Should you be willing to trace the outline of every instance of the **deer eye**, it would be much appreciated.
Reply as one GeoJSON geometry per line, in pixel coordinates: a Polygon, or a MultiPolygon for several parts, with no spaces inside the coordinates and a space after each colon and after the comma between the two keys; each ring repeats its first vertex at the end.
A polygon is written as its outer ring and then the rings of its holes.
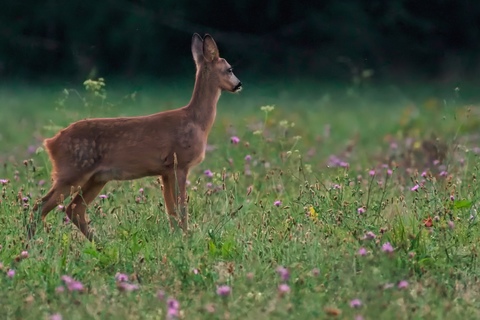
{"type": "Polygon", "coordinates": [[[233,72],[233,68],[228,68],[227,71],[228,73],[232,73],[233,72]]]}

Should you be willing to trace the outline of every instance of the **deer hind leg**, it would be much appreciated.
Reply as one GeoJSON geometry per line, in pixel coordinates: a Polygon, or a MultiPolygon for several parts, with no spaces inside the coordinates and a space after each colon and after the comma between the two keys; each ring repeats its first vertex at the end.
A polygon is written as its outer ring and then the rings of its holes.
{"type": "Polygon", "coordinates": [[[27,227],[27,233],[28,239],[32,239],[36,231],[36,227],[41,218],[42,222],[44,222],[48,213],[52,211],[60,202],[70,194],[71,188],[72,183],[65,183],[60,181],[56,181],[52,187],[46,195],[38,202],[33,207],[27,227]]]}
{"type": "Polygon", "coordinates": [[[89,204],[96,198],[107,182],[103,181],[96,181],[95,176],[93,176],[82,186],[81,190],[73,199],[66,209],[66,213],[68,217],[74,224],[85,236],[89,241],[92,241],[94,237],[93,232],[89,230],[88,223],[86,217],[86,209],[89,204]]]}

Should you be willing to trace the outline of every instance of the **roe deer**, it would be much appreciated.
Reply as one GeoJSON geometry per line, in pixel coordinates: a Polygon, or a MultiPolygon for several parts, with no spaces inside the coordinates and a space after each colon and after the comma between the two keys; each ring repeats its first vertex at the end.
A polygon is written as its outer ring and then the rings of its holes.
{"type": "Polygon", "coordinates": [[[52,177],[53,185],[49,192],[34,206],[27,232],[30,239],[34,236],[36,225],[40,219],[44,222],[47,214],[69,195],[73,197],[66,209],[67,216],[91,242],[94,233],[89,229],[86,217],[86,208],[98,195],[107,182],[114,180],[129,180],[156,175],[160,175],[163,183],[163,194],[171,228],[178,224],[186,233],[188,225],[186,206],[186,181],[189,169],[203,161],[209,133],[215,120],[217,103],[222,91],[239,92],[242,88],[242,82],[232,73],[232,68],[226,60],[220,57],[216,43],[210,35],[206,34],[203,40],[198,34],[193,34],[191,48],[196,67],[196,77],[191,101],[185,107],[145,116],[118,118],[85,119],[72,124],[44,142],[47,151],[53,165],[52,177]]]}

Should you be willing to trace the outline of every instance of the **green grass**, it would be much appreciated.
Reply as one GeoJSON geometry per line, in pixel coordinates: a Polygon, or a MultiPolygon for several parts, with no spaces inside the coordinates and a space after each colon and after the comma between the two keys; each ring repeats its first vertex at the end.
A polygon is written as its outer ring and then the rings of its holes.
{"type": "Polygon", "coordinates": [[[170,231],[158,181],[155,177],[126,182],[110,182],[102,193],[109,197],[97,200],[89,208],[89,216],[104,249],[98,252],[70,223],[64,223],[64,214],[59,210],[48,215],[48,229],[39,231],[28,250],[28,257],[22,258],[21,253],[25,248],[25,220],[33,203],[49,189],[50,162],[40,147],[42,139],[53,135],[57,129],[84,117],[146,114],[181,106],[188,102],[193,82],[180,80],[156,84],[109,84],[107,78],[107,96],[105,101],[77,85],[65,96],[63,84],[46,87],[20,85],[0,88],[1,105],[0,130],[0,179],[9,179],[1,186],[0,205],[0,314],[9,319],[45,319],[58,312],[66,319],[167,319],[167,297],[176,298],[180,304],[180,318],[187,319],[354,319],[358,314],[367,319],[432,319],[479,318],[480,305],[478,252],[480,240],[476,211],[478,195],[478,108],[467,108],[461,98],[451,99],[448,94],[371,87],[353,90],[309,82],[282,83],[245,81],[245,90],[239,95],[222,94],[218,108],[217,119],[209,140],[213,150],[207,153],[205,161],[191,172],[189,190],[190,235],[170,231]],[[83,283],[83,290],[58,292],[65,274],[83,283]],[[130,283],[139,285],[138,290],[123,292],[114,278],[117,273],[128,274],[130,283]],[[231,287],[231,294],[222,298],[216,291],[221,284],[231,287]],[[289,279],[283,281],[276,270],[282,266],[288,269],[289,279]],[[283,283],[289,284],[289,293],[281,293],[278,286],[283,283]],[[236,145],[229,142],[234,134],[242,140],[236,145]],[[356,309],[349,305],[355,298],[362,302],[356,309]],[[203,172],[208,169],[215,173],[212,178],[206,177],[203,172]],[[276,105],[272,111],[261,110],[264,105],[276,105]],[[162,300],[156,295],[160,289],[166,294],[162,300]],[[408,287],[398,288],[400,281],[407,281],[408,287]],[[365,239],[369,232],[376,234],[374,239],[365,239]],[[16,271],[12,278],[6,273],[11,269],[16,271]],[[394,252],[385,252],[389,242],[394,252]]]}

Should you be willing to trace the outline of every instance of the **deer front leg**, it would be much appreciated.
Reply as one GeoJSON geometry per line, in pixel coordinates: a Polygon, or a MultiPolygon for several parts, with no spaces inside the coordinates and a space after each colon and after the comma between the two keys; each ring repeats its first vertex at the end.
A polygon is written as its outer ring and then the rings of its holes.
{"type": "Polygon", "coordinates": [[[175,172],[176,181],[175,179],[176,185],[175,190],[176,210],[180,217],[181,226],[185,234],[188,230],[188,216],[186,199],[186,182],[188,173],[188,169],[177,169],[175,172]]]}
{"type": "Polygon", "coordinates": [[[178,216],[176,212],[174,191],[175,187],[175,176],[172,172],[172,174],[161,175],[163,186],[163,192],[167,214],[172,232],[179,225],[178,216]]]}

